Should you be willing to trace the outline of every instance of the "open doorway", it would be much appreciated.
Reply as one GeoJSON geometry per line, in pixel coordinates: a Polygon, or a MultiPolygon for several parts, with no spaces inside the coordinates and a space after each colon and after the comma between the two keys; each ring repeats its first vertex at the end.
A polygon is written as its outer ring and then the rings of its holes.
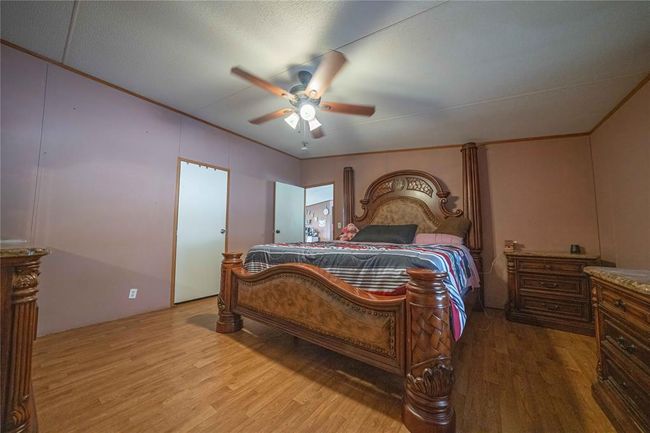
{"type": "Polygon", "coordinates": [[[334,237],[334,220],[333,216],[334,198],[334,183],[330,183],[306,187],[305,188],[305,242],[331,241],[334,237]]]}

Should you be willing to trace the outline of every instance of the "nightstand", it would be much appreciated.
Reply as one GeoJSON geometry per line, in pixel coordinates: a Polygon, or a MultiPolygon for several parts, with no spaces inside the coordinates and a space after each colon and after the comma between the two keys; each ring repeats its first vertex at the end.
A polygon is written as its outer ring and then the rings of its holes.
{"type": "Polygon", "coordinates": [[[590,335],[594,335],[594,327],[591,302],[591,293],[589,277],[582,271],[585,266],[598,266],[600,262],[599,257],[594,255],[561,253],[534,251],[519,251],[517,252],[506,252],[508,275],[508,302],[506,306],[506,316],[509,320],[590,335]]]}

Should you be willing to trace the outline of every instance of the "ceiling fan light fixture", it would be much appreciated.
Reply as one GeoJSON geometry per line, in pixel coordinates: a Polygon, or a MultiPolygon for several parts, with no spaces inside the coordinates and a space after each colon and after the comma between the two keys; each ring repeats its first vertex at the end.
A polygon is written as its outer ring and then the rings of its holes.
{"type": "Polygon", "coordinates": [[[308,138],[319,139],[325,136],[320,121],[315,118],[318,110],[349,115],[372,116],[376,108],[372,106],[332,102],[322,102],[321,98],[327,90],[335,77],[347,61],[344,55],[337,51],[331,51],[324,55],[314,73],[304,70],[298,71],[298,79],[300,83],[293,86],[290,90],[286,90],[273,84],[238,67],[232,67],[231,73],[259,88],[277,96],[287,99],[291,103],[292,108],[282,108],[259,117],[249,120],[250,124],[259,125],[283,117],[285,121],[294,131],[297,135],[305,137],[303,142],[307,142],[308,138]]]}
{"type": "Polygon", "coordinates": [[[300,119],[300,117],[296,112],[292,112],[289,116],[284,119],[284,120],[291,128],[295,130],[297,126],[300,119]]]}
{"type": "Polygon", "coordinates": [[[308,103],[303,103],[300,107],[299,111],[300,115],[301,118],[306,121],[310,122],[314,119],[315,119],[316,112],[315,108],[312,104],[308,103]]]}
{"type": "Polygon", "coordinates": [[[308,122],[310,131],[313,131],[321,126],[321,123],[314,117],[313,119],[308,122]]]}

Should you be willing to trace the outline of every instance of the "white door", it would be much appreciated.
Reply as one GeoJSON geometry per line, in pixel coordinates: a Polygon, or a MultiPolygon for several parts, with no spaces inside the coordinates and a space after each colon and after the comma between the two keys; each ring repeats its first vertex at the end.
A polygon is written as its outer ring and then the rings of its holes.
{"type": "Polygon", "coordinates": [[[275,182],[275,231],[274,242],[301,242],[304,240],[305,220],[304,210],[305,200],[305,192],[304,188],[279,182],[275,182]]]}
{"type": "Polygon", "coordinates": [[[228,188],[228,171],[204,166],[180,160],[180,170],[176,245],[174,299],[175,303],[201,298],[218,294],[220,287],[220,265],[225,249],[228,188]]]}

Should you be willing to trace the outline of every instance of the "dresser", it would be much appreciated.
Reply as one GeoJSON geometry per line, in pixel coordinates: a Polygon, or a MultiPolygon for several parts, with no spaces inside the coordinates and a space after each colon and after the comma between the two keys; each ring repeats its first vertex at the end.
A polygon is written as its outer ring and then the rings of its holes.
{"type": "Polygon", "coordinates": [[[650,271],[613,268],[589,267],[584,270],[591,276],[593,301],[596,318],[596,336],[598,352],[597,379],[592,388],[594,397],[620,433],[650,433],[650,271]]]}
{"type": "Polygon", "coordinates": [[[38,280],[40,261],[41,257],[49,253],[46,249],[26,247],[7,246],[1,245],[0,250],[1,282],[0,287],[1,328],[0,351],[0,382],[1,386],[0,403],[1,416],[0,433],[34,433],[38,431],[31,378],[32,343],[36,336],[38,280]]]}
{"type": "Polygon", "coordinates": [[[516,252],[506,252],[508,276],[508,302],[506,306],[506,316],[509,320],[590,335],[594,335],[594,326],[592,317],[591,296],[589,277],[583,270],[586,266],[599,265],[599,257],[593,255],[532,251],[518,251],[516,252]]]}

